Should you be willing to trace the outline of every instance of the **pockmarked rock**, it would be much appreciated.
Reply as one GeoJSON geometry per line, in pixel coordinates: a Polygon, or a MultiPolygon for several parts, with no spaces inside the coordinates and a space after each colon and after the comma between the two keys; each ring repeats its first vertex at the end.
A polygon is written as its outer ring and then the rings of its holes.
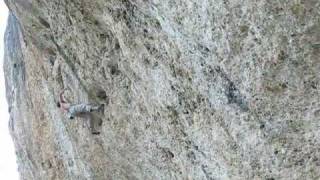
{"type": "Polygon", "coordinates": [[[93,0],[89,1],[81,0],[5,0],[10,11],[5,38],[5,50],[4,67],[6,82],[6,90],[10,116],[9,128],[14,141],[21,179],[27,180],[46,179],[89,179],[94,180],[117,179],[266,179],[320,179],[320,105],[319,101],[320,63],[320,0],[289,1],[207,0],[93,0]],[[56,105],[60,91],[66,87],[65,98],[71,103],[105,104],[103,115],[94,113],[95,125],[101,134],[94,135],[89,130],[89,117],[80,117],[70,120],[56,105]]]}

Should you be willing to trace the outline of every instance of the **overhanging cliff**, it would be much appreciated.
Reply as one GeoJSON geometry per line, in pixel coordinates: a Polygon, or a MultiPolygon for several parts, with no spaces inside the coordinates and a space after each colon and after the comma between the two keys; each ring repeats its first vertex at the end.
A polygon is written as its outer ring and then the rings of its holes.
{"type": "Polygon", "coordinates": [[[102,0],[83,1],[64,0],[5,0],[11,12],[5,37],[6,46],[4,67],[10,116],[9,126],[15,145],[21,179],[207,179],[320,179],[320,98],[319,94],[320,66],[320,0],[310,0],[273,2],[241,0],[102,0]],[[106,104],[104,115],[96,115],[94,119],[102,119],[102,123],[95,124],[102,134],[93,136],[87,126],[88,118],[77,118],[71,121],[56,107],[59,91],[67,87],[66,98],[73,103],[87,102],[106,104]]]}

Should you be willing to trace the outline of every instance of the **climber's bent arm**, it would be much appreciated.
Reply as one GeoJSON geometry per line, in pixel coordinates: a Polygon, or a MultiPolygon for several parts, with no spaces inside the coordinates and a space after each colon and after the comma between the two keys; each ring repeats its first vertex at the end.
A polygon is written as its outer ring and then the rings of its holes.
{"type": "Polygon", "coordinates": [[[63,94],[65,90],[65,89],[61,91],[59,97],[60,104],[61,103],[67,103],[63,96],[63,94]]]}

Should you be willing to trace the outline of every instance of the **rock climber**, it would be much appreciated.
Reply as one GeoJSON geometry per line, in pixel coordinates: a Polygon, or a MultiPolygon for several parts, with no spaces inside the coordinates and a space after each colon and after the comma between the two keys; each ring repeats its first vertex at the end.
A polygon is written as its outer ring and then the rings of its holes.
{"type": "MultiPolygon", "coordinates": [[[[104,104],[97,106],[86,103],[75,104],[71,104],[66,101],[63,95],[66,89],[64,89],[60,92],[59,97],[59,102],[57,102],[57,107],[59,107],[62,111],[66,113],[68,118],[70,119],[74,119],[76,116],[80,117],[83,115],[91,113],[94,111],[98,111],[103,110],[104,106],[104,104]]],[[[93,134],[98,134],[98,132],[96,132],[92,126],[93,123],[91,123],[93,121],[91,118],[90,126],[91,129],[93,134]]]]}

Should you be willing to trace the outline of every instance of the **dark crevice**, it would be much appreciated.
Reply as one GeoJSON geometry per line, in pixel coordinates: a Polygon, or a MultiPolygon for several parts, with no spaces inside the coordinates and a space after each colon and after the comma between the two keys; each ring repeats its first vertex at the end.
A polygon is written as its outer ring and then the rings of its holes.
{"type": "Polygon", "coordinates": [[[40,17],[37,18],[39,18],[39,22],[44,26],[49,29],[50,27],[50,25],[47,21],[40,17]]]}
{"type": "Polygon", "coordinates": [[[219,66],[214,68],[216,69],[215,70],[220,76],[223,80],[225,83],[225,88],[224,86],[226,96],[229,104],[235,104],[241,108],[241,110],[246,111],[250,110],[249,109],[246,101],[245,100],[246,98],[242,95],[241,94],[239,90],[236,86],[233,81],[231,81],[227,75],[223,72],[219,66]]]}
{"type": "Polygon", "coordinates": [[[212,175],[209,171],[208,173],[207,167],[208,169],[207,165],[201,165],[201,168],[203,172],[204,173],[207,180],[213,180],[215,179],[210,176],[212,175]]]}

